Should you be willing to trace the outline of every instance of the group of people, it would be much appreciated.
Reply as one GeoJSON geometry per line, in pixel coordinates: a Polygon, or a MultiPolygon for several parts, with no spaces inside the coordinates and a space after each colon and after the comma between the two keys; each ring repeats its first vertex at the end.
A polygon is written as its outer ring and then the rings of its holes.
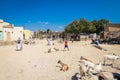
{"type": "MultiPolygon", "coordinates": [[[[17,51],[21,51],[23,47],[22,48],[22,43],[20,38],[18,38],[17,43],[16,49],[17,51]]],[[[66,47],[69,52],[69,48],[67,38],[64,42],[64,49],[65,51],[66,47]]],[[[99,41],[100,40],[96,39],[92,41],[94,42],[93,43],[97,45],[99,45],[99,41]]],[[[47,39],[48,45],[51,45],[52,43],[50,39],[47,39]]]]}
{"type": "MultiPolygon", "coordinates": [[[[23,47],[22,44],[22,42],[20,38],[18,38],[16,48],[17,51],[21,51],[23,47]]],[[[64,51],[67,47],[67,50],[69,50],[68,42],[67,39],[64,41],[64,51]]],[[[51,45],[53,43],[49,40],[51,39],[47,39],[48,43],[48,45],[51,45]]]]}

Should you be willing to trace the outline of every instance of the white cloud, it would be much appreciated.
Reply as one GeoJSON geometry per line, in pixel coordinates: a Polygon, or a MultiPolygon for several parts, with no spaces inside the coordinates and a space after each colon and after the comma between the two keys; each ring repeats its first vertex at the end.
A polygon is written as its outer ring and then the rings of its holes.
{"type": "Polygon", "coordinates": [[[62,29],[64,27],[62,26],[58,26],[58,28],[62,29]]]}
{"type": "Polygon", "coordinates": [[[48,22],[42,22],[42,26],[44,26],[48,25],[48,22]]]}
{"type": "Polygon", "coordinates": [[[25,24],[24,25],[25,30],[26,29],[30,29],[35,31],[36,30],[38,29],[43,30],[51,29],[52,30],[59,30],[57,31],[62,30],[64,29],[64,25],[54,24],[50,23],[46,21],[46,22],[39,21],[35,22],[33,22],[29,20],[29,22],[25,24]]]}
{"type": "Polygon", "coordinates": [[[48,27],[49,23],[47,22],[38,21],[36,22],[32,22],[31,20],[27,20],[29,21],[25,24],[24,25],[25,28],[29,29],[29,28],[34,30],[37,29],[45,29],[47,25],[48,27]]]}

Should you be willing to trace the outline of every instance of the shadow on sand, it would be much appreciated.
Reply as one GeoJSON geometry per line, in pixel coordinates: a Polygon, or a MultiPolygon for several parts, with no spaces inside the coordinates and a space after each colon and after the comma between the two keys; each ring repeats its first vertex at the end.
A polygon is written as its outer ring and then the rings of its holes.
{"type": "Polygon", "coordinates": [[[71,80],[78,80],[76,76],[76,75],[80,73],[76,73],[72,76],[71,80]]]}
{"type": "Polygon", "coordinates": [[[115,79],[120,80],[120,74],[118,73],[112,73],[115,79]]]}
{"type": "MultiPolygon", "coordinates": [[[[114,77],[116,80],[120,80],[120,74],[118,73],[112,73],[114,77]]],[[[76,76],[76,75],[80,73],[75,73],[71,78],[71,80],[78,80],[76,76]]],[[[100,79],[99,78],[99,80],[100,80],[100,79]]]]}

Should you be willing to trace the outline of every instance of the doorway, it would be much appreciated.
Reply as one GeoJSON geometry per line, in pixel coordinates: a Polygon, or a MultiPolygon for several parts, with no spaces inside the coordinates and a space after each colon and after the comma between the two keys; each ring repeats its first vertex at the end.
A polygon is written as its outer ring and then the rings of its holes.
{"type": "Polygon", "coordinates": [[[10,41],[11,39],[10,32],[7,32],[7,41],[10,41]]]}
{"type": "Polygon", "coordinates": [[[0,31],[0,41],[2,41],[3,35],[2,36],[2,31],[0,31]]]}

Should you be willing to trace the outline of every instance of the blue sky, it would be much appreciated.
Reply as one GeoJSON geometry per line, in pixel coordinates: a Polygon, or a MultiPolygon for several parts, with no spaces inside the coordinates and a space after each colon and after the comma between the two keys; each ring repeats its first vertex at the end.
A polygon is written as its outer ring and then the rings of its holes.
{"type": "Polygon", "coordinates": [[[0,0],[0,19],[2,19],[5,21],[15,25],[16,26],[22,26],[26,29],[29,29],[34,31],[38,29],[43,30],[49,29],[54,30],[64,30],[64,27],[74,20],[76,19],[79,20],[80,18],[84,18],[89,21],[96,20],[94,19],[98,20],[104,18],[110,20],[111,23],[120,23],[120,0],[0,0]]]}

